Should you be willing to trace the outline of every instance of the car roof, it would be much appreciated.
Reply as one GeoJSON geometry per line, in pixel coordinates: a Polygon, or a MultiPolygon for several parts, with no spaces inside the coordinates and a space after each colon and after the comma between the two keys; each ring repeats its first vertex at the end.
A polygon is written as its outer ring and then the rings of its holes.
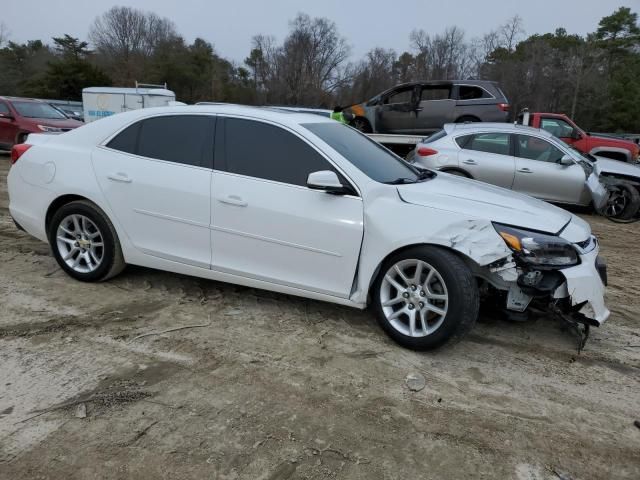
{"type": "Polygon", "coordinates": [[[462,123],[448,124],[444,125],[444,129],[448,134],[459,133],[472,133],[478,131],[490,131],[514,133],[526,133],[535,134],[546,137],[553,137],[553,135],[547,131],[537,128],[526,126],[520,124],[508,123],[480,122],[472,122],[468,123],[462,123]]]}
{"type": "Polygon", "coordinates": [[[10,101],[20,101],[38,103],[47,103],[47,102],[40,99],[29,98],[23,97],[3,96],[0,96],[1,101],[2,100],[10,101]]]}
{"type": "Polygon", "coordinates": [[[95,145],[131,124],[137,121],[152,117],[176,114],[180,115],[191,114],[231,115],[251,119],[270,121],[295,130],[300,130],[300,124],[311,123],[337,123],[336,121],[326,117],[310,113],[301,113],[272,108],[268,108],[229,104],[212,105],[189,105],[154,107],[134,110],[105,117],[87,124],[81,128],[75,129],[63,135],[50,139],[51,142],[59,141],[63,142],[70,141],[80,144],[95,145]]]}

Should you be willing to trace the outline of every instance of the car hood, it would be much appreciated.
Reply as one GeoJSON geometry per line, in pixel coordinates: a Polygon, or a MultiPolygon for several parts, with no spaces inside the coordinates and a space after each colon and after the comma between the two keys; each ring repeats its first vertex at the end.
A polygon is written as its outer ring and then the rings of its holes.
{"type": "Polygon", "coordinates": [[[592,141],[596,141],[598,144],[593,146],[606,146],[619,147],[631,150],[632,151],[638,148],[637,144],[629,140],[628,140],[613,136],[597,135],[589,133],[589,137],[592,141]]]}
{"type": "Polygon", "coordinates": [[[640,179],[640,166],[624,162],[603,157],[597,157],[597,161],[594,165],[598,174],[605,173],[609,173],[634,177],[640,179]]]}
{"type": "MultiPolygon", "coordinates": [[[[401,199],[408,203],[460,213],[476,218],[481,218],[513,226],[556,234],[571,221],[573,215],[562,209],[525,195],[476,181],[439,172],[433,179],[418,183],[396,186],[401,199]]],[[[587,226],[587,232],[582,235],[586,240],[589,233],[587,226]]]]}
{"type": "Polygon", "coordinates": [[[42,125],[63,128],[76,128],[83,125],[83,123],[77,120],[71,119],[48,119],[30,118],[30,120],[42,125]]]}

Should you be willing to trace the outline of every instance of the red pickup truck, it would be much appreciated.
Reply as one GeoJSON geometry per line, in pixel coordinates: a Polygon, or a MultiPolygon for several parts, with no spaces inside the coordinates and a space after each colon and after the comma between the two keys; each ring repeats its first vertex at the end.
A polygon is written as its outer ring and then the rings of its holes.
{"type": "Polygon", "coordinates": [[[563,114],[549,113],[532,113],[525,111],[518,116],[518,123],[536,128],[544,129],[582,152],[627,162],[634,163],[638,161],[640,147],[634,142],[614,137],[592,135],[586,132],[574,123],[570,118],[563,114]]]}

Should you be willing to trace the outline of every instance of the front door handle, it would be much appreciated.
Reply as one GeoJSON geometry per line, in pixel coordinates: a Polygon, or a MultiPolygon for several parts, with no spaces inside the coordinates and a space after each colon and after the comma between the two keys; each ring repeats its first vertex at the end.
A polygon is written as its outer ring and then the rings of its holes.
{"type": "Polygon", "coordinates": [[[517,172],[522,173],[532,173],[534,172],[530,169],[525,167],[517,170],[519,171],[517,172]]]}
{"type": "Polygon", "coordinates": [[[218,201],[222,203],[235,206],[245,207],[249,204],[247,202],[243,200],[240,196],[236,195],[229,195],[222,197],[218,197],[218,201]]]}
{"type": "Polygon", "coordinates": [[[116,172],[118,173],[106,175],[108,176],[106,177],[110,180],[123,183],[131,183],[132,179],[125,173],[121,172],[116,172]]]}
{"type": "Polygon", "coordinates": [[[477,165],[477,162],[475,160],[471,159],[466,159],[465,161],[464,159],[462,163],[469,165],[477,165]]]}

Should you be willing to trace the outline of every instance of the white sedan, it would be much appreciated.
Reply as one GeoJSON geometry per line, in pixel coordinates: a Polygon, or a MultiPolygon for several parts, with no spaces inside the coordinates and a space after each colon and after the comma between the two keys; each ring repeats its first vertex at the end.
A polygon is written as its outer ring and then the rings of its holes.
{"type": "Polygon", "coordinates": [[[11,214],[19,228],[50,244],[57,262],[71,277],[84,281],[103,281],[121,272],[127,263],[363,308],[371,305],[382,327],[396,342],[413,349],[429,349],[462,337],[476,322],[480,300],[490,297],[511,311],[524,312],[533,300],[570,320],[598,326],[610,315],[603,301],[605,271],[588,224],[568,212],[523,195],[465,179],[413,167],[350,127],[313,115],[229,105],[209,105],[142,109],[109,117],[61,135],[30,135],[27,143],[15,146],[8,181],[11,214]]]}

